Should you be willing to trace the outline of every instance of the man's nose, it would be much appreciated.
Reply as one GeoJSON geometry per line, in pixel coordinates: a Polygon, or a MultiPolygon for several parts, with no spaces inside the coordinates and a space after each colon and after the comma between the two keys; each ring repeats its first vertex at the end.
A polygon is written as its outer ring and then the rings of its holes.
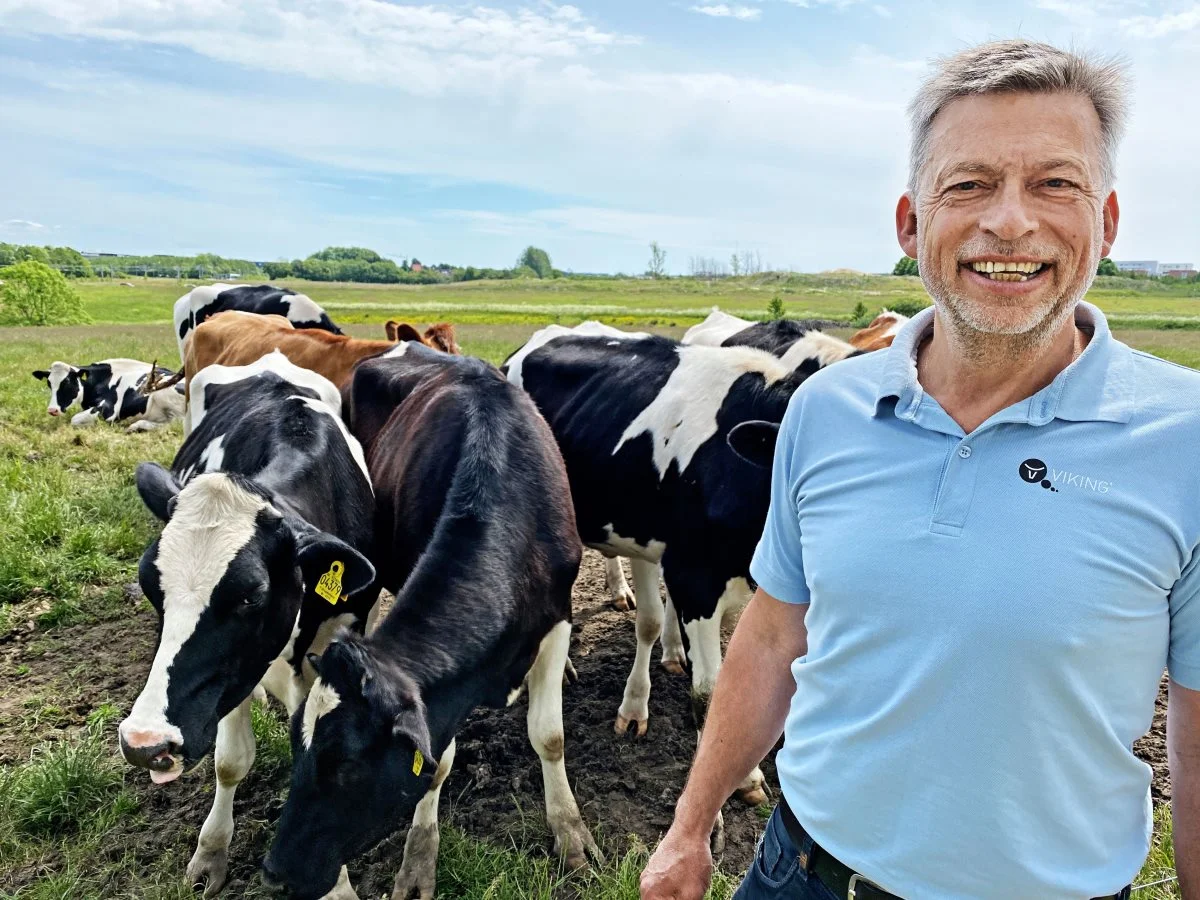
{"type": "Polygon", "coordinates": [[[992,201],[983,213],[979,224],[981,229],[1006,242],[1012,242],[1036,232],[1039,226],[1037,216],[1030,206],[1029,199],[1022,185],[1006,185],[995,194],[992,201]]]}

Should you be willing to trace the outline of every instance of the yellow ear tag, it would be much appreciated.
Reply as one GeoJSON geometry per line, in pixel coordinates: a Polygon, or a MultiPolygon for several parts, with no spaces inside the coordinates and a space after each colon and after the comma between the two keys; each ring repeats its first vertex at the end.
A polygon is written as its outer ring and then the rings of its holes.
{"type": "Polygon", "coordinates": [[[335,606],[342,597],[342,576],[345,566],[341,561],[334,561],[329,571],[321,576],[314,590],[316,594],[335,606]]]}
{"type": "Polygon", "coordinates": [[[423,768],[424,758],[422,753],[419,749],[415,751],[413,760],[412,771],[415,776],[419,776],[423,768]]]}

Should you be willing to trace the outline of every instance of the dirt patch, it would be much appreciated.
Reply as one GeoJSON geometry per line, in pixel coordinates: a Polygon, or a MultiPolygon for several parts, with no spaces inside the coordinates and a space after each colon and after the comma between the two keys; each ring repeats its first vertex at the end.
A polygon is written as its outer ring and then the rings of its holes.
{"type": "MultiPolygon", "coordinates": [[[[589,551],[575,593],[575,627],[571,655],[580,679],[564,693],[568,770],[584,819],[596,832],[606,854],[621,854],[632,834],[651,845],[667,829],[695,748],[686,677],[672,675],[653,664],[650,731],[643,739],[615,735],[612,726],[635,650],[633,615],[608,608],[600,556],[589,551]]],[[[145,603],[129,600],[129,616],[113,621],[61,629],[49,634],[21,630],[0,645],[0,662],[6,683],[0,698],[0,765],[23,761],[37,741],[59,738],[83,724],[89,712],[106,701],[127,712],[149,668],[155,640],[155,619],[145,603]],[[8,674],[25,665],[30,671],[16,679],[8,674]]],[[[524,701],[507,710],[482,710],[471,716],[459,733],[456,764],[442,795],[442,817],[474,836],[506,843],[511,839],[549,849],[549,839],[542,830],[526,833],[540,818],[543,803],[540,764],[526,737],[524,701]]],[[[160,875],[166,863],[182,874],[212,800],[211,762],[205,762],[196,773],[158,789],[131,771],[127,779],[141,803],[142,819],[107,835],[104,849],[136,874],[160,875]]],[[[256,766],[239,790],[235,807],[236,829],[225,896],[258,896],[257,867],[268,847],[286,792],[287,773],[256,766]]],[[[404,832],[394,835],[350,867],[361,897],[388,895],[403,851],[404,832]]],[[[763,820],[759,813],[732,800],[725,808],[727,848],[719,867],[728,872],[740,872],[749,862],[763,820]]],[[[1165,687],[1159,696],[1153,728],[1134,748],[1154,769],[1153,794],[1156,804],[1170,799],[1170,787],[1165,761],[1165,687]]],[[[51,858],[0,877],[0,891],[17,889],[55,866],[51,858]]],[[[762,764],[770,791],[778,784],[772,758],[762,764]]],[[[126,894],[129,885],[111,884],[104,894],[126,894]]]]}

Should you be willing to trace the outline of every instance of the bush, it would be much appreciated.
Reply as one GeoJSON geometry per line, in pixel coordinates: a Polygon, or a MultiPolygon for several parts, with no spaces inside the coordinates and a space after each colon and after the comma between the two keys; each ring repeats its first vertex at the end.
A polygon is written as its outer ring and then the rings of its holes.
{"type": "Polygon", "coordinates": [[[779,295],[775,295],[769,303],[767,309],[767,321],[775,321],[784,318],[785,312],[785,307],[779,295]]]}
{"type": "Polygon", "coordinates": [[[890,304],[888,308],[892,311],[911,318],[916,315],[931,304],[927,301],[911,300],[900,300],[890,304]]]}
{"type": "Polygon", "coordinates": [[[898,261],[893,270],[893,275],[902,276],[918,276],[919,274],[917,261],[908,256],[904,256],[898,261]]]}
{"type": "Polygon", "coordinates": [[[40,325],[84,323],[90,321],[83,307],[81,299],[62,274],[41,262],[28,260],[0,269],[0,281],[4,282],[0,289],[0,325],[40,325]]]}
{"type": "Polygon", "coordinates": [[[1097,275],[1112,276],[1117,276],[1121,274],[1114,261],[1106,257],[1100,260],[1097,271],[1097,275]]]}

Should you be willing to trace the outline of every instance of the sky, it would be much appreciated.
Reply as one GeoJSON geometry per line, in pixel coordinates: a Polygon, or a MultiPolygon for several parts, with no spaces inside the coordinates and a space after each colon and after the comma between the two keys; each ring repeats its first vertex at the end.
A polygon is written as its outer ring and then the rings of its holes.
{"type": "Polygon", "coordinates": [[[691,259],[751,250],[771,269],[888,271],[899,256],[892,215],[906,179],[906,104],[933,59],[983,40],[1020,36],[1127,58],[1134,80],[1133,118],[1117,166],[1122,218],[1114,258],[1200,262],[1200,2],[1080,0],[933,3],[878,0],[601,0],[410,4],[380,0],[0,0],[0,241],[73,246],[87,251],[187,254],[206,252],[259,260],[302,257],[327,245],[364,245],[392,258],[508,267],[528,243],[546,248],[557,267],[578,272],[642,272],[653,240],[667,250],[667,270],[686,274],[691,259]]]}

